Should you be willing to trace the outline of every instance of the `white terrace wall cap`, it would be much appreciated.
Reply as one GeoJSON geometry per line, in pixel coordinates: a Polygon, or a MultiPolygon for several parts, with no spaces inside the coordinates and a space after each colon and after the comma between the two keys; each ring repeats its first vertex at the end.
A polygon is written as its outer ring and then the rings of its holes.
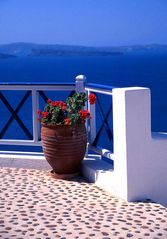
{"type": "Polygon", "coordinates": [[[149,88],[143,87],[139,87],[135,86],[137,87],[127,87],[117,88],[113,88],[113,91],[120,91],[122,92],[125,91],[123,92],[128,91],[141,90],[151,90],[149,88]]]}

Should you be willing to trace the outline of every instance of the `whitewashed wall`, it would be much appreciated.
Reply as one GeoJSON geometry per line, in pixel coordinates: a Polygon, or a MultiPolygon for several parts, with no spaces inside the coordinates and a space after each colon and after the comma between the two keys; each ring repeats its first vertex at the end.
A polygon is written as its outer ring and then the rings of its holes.
{"type": "Polygon", "coordinates": [[[133,87],[135,88],[122,88],[113,90],[113,100],[114,134],[114,144],[115,166],[114,168],[117,185],[117,193],[122,197],[129,201],[140,200],[140,199],[151,198],[151,199],[167,205],[167,135],[155,134],[151,136],[151,113],[150,90],[146,88],[133,87]]]}
{"type": "MultiPolygon", "coordinates": [[[[148,88],[136,87],[130,87],[126,88],[117,88],[113,89],[113,120],[114,142],[114,170],[111,170],[106,164],[104,171],[102,163],[99,167],[100,171],[94,170],[94,182],[105,189],[118,196],[128,201],[134,201],[146,199],[151,199],[162,204],[167,206],[167,134],[151,133],[151,112],[150,91],[148,88]]],[[[85,170],[88,165],[85,160],[85,170]]],[[[84,173],[89,179],[90,175],[84,173]]],[[[94,160],[94,165],[96,165],[97,160],[94,160]]],[[[91,166],[93,170],[93,162],[91,166]]],[[[89,174],[93,172],[89,170],[89,174]]]]}

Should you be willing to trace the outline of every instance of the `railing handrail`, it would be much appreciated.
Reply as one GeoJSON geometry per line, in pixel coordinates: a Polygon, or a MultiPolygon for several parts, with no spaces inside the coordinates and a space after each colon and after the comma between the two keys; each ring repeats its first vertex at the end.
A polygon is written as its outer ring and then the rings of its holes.
{"type": "Polygon", "coordinates": [[[86,86],[86,88],[92,88],[104,90],[113,90],[111,89],[115,88],[117,87],[106,85],[94,83],[87,83],[86,86]]]}
{"type": "Polygon", "coordinates": [[[71,90],[75,90],[76,88],[75,84],[68,83],[66,84],[61,83],[55,84],[49,84],[51,83],[45,84],[34,84],[36,83],[32,84],[21,83],[17,84],[12,84],[8,83],[10,84],[0,84],[0,90],[15,90],[13,91],[18,90],[34,90],[38,91],[43,90],[50,91],[57,90],[66,91],[71,90]]]}
{"type": "Polygon", "coordinates": [[[86,83],[85,90],[87,91],[91,91],[97,93],[105,94],[108,95],[112,95],[112,89],[116,88],[112,86],[103,85],[94,83],[88,83],[87,85],[86,83]]]}
{"type": "Polygon", "coordinates": [[[38,86],[43,85],[47,85],[62,86],[60,85],[67,86],[75,86],[75,82],[0,82],[0,85],[6,85],[4,86],[9,85],[17,85],[15,86],[19,85],[17,86],[24,85],[28,85],[32,86],[30,85],[35,86],[33,85],[38,86]]]}

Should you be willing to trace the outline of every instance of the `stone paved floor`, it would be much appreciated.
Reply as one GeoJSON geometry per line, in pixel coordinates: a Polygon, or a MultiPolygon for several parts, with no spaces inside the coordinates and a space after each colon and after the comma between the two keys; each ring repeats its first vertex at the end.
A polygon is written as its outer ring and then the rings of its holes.
{"type": "Polygon", "coordinates": [[[96,187],[95,185],[87,183],[84,179],[80,178],[73,180],[66,181],[53,179],[49,177],[46,171],[30,169],[1,168],[0,169],[0,238],[7,239],[52,239],[56,238],[67,239],[73,239],[77,238],[82,239],[105,239],[120,238],[118,239],[129,238],[141,239],[148,238],[154,239],[163,238],[167,238],[167,208],[154,203],[149,202],[127,203],[96,187]]]}

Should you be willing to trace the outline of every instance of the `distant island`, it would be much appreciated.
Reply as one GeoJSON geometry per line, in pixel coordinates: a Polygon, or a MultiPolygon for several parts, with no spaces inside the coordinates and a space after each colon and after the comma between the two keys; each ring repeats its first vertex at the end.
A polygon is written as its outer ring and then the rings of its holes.
{"type": "Polygon", "coordinates": [[[33,57],[33,56],[37,57],[44,56],[104,56],[117,55],[121,55],[124,53],[120,51],[101,49],[103,48],[97,47],[92,47],[78,46],[58,45],[47,45],[43,44],[25,43],[10,43],[12,44],[0,45],[0,53],[5,54],[10,54],[17,57],[22,56],[29,56],[33,57]]]}
{"type": "Polygon", "coordinates": [[[0,59],[14,58],[17,56],[9,54],[0,53],[0,59]]]}
{"type": "Polygon", "coordinates": [[[62,45],[54,44],[56,45],[42,44],[26,43],[20,42],[22,43],[15,43],[0,45],[0,57],[1,59],[5,59],[11,57],[29,56],[33,57],[50,56],[114,56],[126,54],[131,54],[156,53],[154,54],[161,53],[167,53],[167,45],[150,44],[146,45],[121,46],[113,47],[94,47],[78,46],[62,45]]]}

